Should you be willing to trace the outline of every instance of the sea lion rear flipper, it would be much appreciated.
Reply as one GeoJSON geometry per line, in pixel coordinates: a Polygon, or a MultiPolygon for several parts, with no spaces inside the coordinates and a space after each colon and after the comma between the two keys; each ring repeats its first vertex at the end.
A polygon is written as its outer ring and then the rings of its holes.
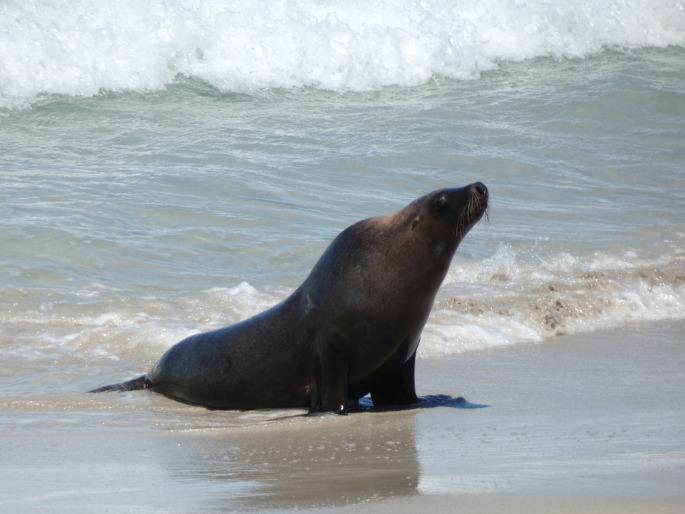
{"type": "Polygon", "coordinates": [[[113,384],[94,389],[88,392],[95,393],[117,391],[121,392],[124,391],[137,390],[149,388],[152,384],[146,375],[142,375],[134,379],[121,383],[113,384]]]}

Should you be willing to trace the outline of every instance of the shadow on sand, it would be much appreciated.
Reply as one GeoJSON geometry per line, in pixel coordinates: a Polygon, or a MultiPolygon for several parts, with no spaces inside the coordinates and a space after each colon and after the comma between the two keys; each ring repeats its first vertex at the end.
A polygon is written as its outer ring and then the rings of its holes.
{"type": "Polygon", "coordinates": [[[461,409],[474,409],[487,408],[489,405],[472,403],[461,397],[453,397],[449,395],[429,395],[420,398],[420,402],[408,405],[390,406],[374,406],[369,395],[360,399],[358,404],[349,404],[349,412],[376,412],[401,411],[419,409],[426,409],[440,407],[447,407],[461,409]]]}

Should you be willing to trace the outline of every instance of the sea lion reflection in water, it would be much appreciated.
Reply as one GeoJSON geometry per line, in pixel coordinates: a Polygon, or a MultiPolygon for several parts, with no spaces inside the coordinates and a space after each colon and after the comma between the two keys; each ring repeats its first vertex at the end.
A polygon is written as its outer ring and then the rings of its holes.
{"type": "Polygon", "coordinates": [[[488,203],[488,189],[478,182],[461,188],[437,190],[419,198],[394,214],[366,219],[350,226],[336,237],[315,265],[307,279],[284,301],[253,317],[224,328],[191,336],[170,348],[148,374],[123,383],[102,387],[92,392],[149,389],[180,401],[213,409],[240,409],[308,407],[310,413],[331,411],[340,414],[347,413],[348,403],[370,394],[373,405],[406,405],[418,402],[414,381],[415,358],[421,332],[428,317],[437,292],[446,274],[459,243],[484,214],[488,203]]]}

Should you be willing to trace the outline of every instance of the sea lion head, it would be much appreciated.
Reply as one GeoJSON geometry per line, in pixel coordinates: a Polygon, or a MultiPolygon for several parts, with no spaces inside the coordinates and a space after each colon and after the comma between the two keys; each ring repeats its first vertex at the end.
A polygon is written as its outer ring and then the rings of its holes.
{"type": "Polygon", "coordinates": [[[485,213],[487,209],[489,193],[487,187],[479,181],[461,188],[443,189],[434,191],[418,199],[406,208],[408,216],[406,222],[415,236],[424,239],[443,242],[441,246],[452,246],[453,250],[474,225],[478,222],[485,213]]]}
{"type": "Polygon", "coordinates": [[[447,272],[450,262],[462,239],[486,212],[488,201],[488,191],[485,185],[479,182],[460,188],[436,190],[419,198],[393,214],[369,218],[356,223],[341,232],[328,247],[312,270],[305,284],[307,291],[307,310],[311,312],[314,306],[322,307],[328,296],[331,304],[340,305],[343,294],[353,296],[349,304],[361,304],[359,291],[369,292],[364,298],[373,298],[381,288],[388,287],[396,295],[400,287],[410,288],[414,299],[422,295],[430,299],[426,313],[432,304],[432,299],[447,272]]]}

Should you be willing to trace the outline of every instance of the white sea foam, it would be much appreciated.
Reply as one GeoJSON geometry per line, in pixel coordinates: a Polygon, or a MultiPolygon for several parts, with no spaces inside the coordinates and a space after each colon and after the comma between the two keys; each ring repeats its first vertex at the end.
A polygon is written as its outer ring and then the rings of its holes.
{"type": "Polygon", "coordinates": [[[608,47],[636,48],[648,46],[685,45],[685,10],[682,3],[665,0],[512,1],[508,0],[399,2],[249,1],[240,2],[164,1],[102,3],[84,0],[65,3],[33,0],[9,0],[0,9],[0,108],[30,104],[40,94],[94,95],[103,90],[157,91],[172,83],[179,74],[196,77],[224,91],[252,91],[264,88],[312,87],[338,91],[375,89],[390,85],[418,85],[438,76],[460,79],[477,77],[481,71],[495,68],[500,61],[529,59],[540,56],[581,57],[608,47]]]}
{"type": "MultiPolygon", "coordinates": [[[[616,256],[599,254],[583,258],[561,253],[543,259],[534,252],[518,250],[504,244],[490,259],[465,261],[457,259],[440,292],[422,338],[419,357],[430,357],[535,341],[574,332],[586,332],[636,322],[685,317],[685,276],[682,253],[675,252],[652,259],[630,252],[616,256]]],[[[158,298],[129,298],[123,303],[115,296],[93,304],[91,296],[66,298],[34,311],[5,312],[0,320],[6,332],[16,334],[2,343],[7,354],[30,360],[50,359],[52,355],[75,351],[84,358],[116,360],[124,356],[141,362],[141,371],[174,343],[194,333],[220,328],[259,313],[285,298],[291,290],[283,288],[260,290],[243,281],[235,287],[210,289],[178,297],[158,298]]],[[[13,293],[4,289],[5,297],[13,293]]]]}
{"type": "Polygon", "coordinates": [[[443,286],[424,334],[420,355],[429,356],[542,340],[552,336],[610,328],[636,322],[666,319],[682,319],[685,315],[685,286],[684,257],[676,246],[653,258],[643,257],[631,251],[618,255],[599,253],[583,258],[564,253],[544,257],[534,250],[517,250],[504,244],[490,259],[455,265],[443,286]]]}

